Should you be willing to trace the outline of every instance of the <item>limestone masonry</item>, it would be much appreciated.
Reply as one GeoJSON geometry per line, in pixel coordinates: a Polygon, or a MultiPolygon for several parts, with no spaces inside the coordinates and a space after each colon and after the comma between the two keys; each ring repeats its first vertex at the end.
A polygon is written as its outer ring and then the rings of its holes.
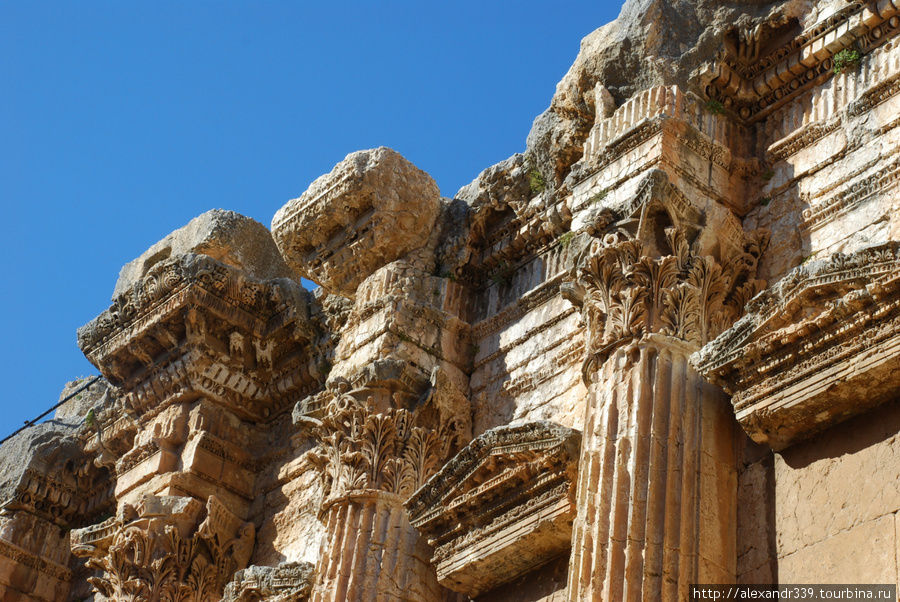
{"type": "Polygon", "coordinates": [[[275,214],[271,229],[230,211],[208,211],[123,268],[110,307],[78,331],[78,345],[104,378],[61,407],[54,420],[25,430],[0,448],[0,598],[4,601],[370,601],[684,601],[692,583],[885,583],[900,579],[900,0],[738,1],[628,0],[619,19],[584,38],[580,54],[528,136],[528,151],[487,169],[453,198],[443,198],[432,178],[387,147],[353,153],[275,214]],[[300,286],[301,275],[322,285],[312,293],[300,286]]]}

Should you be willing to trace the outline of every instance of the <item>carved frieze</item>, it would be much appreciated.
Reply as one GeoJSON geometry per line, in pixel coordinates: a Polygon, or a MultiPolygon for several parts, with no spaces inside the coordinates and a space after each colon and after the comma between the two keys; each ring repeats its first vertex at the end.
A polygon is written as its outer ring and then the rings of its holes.
{"type": "Polygon", "coordinates": [[[74,554],[88,557],[87,567],[102,572],[101,576],[87,579],[104,600],[143,602],[166,600],[188,602],[218,601],[221,597],[224,587],[237,570],[247,565],[253,545],[256,530],[252,523],[246,523],[227,510],[215,496],[210,496],[205,507],[194,498],[146,495],[136,507],[126,504],[121,507],[117,516],[97,525],[72,532],[72,549],[74,554]]]}
{"type": "Polygon", "coordinates": [[[236,572],[233,581],[227,584],[222,602],[304,602],[308,600],[314,578],[313,565],[306,563],[285,563],[276,567],[258,566],[251,566],[236,572]]]}
{"type": "Polygon", "coordinates": [[[550,422],[535,422],[492,429],[472,441],[407,502],[412,524],[436,547],[433,561],[437,567],[439,583],[450,589],[474,597],[515,578],[567,550],[570,544],[575,509],[574,500],[580,433],[550,422]]]}
{"type": "Polygon", "coordinates": [[[778,450],[840,421],[868,409],[892,396],[900,384],[898,353],[900,349],[900,243],[892,242],[845,255],[836,253],[830,260],[800,266],[748,305],[748,314],[691,359],[706,379],[730,392],[738,421],[755,441],[766,443],[778,450]]]}
{"type": "Polygon", "coordinates": [[[315,361],[309,357],[308,344],[315,337],[309,314],[307,294],[299,285],[286,279],[259,281],[206,255],[187,254],[154,265],[145,277],[117,298],[114,304],[91,323],[79,329],[79,344],[88,358],[115,384],[122,388],[125,406],[139,415],[154,415],[172,403],[202,396],[215,400],[245,419],[264,420],[283,410],[298,393],[310,392],[318,386],[317,376],[308,366],[315,361]],[[288,379],[288,373],[302,373],[300,378],[288,379]]]}
{"type": "Polygon", "coordinates": [[[714,62],[700,78],[706,83],[706,94],[717,101],[736,118],[747,124],[758,122],[805,91],[824,82],[834,74],[834,56],[845,48],[867,53],[894,37],[900,29],[900,7],[894,2],[877,2],[873,0],[856,0],[802,32],[796,20],[783,18],[760,24],[748,29],[736,28],[726,39],[714,62]]]}

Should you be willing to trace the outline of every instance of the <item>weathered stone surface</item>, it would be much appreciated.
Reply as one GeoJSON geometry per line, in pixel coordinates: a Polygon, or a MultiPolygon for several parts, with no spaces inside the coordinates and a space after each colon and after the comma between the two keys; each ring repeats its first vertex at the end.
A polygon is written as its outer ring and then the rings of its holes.
{"type": "Polygon", "coordinates": [[[827,430],[808,442],[794,446],[775,456],[776,510],[778,553],[782,557],[884,516],[900,512],[900,404],[895,400],[869,413],[827,430]],[[803,508],[817,508],[816,512],[807,512],[803,508]]]}
{"type": "Polygon", "coordinates": [[[850,256],[838,254],[828,262],[816,262],[802,266],[748,304],[749,313],[717,340],[708,344],[694,359],[702,374],[731,393],[737,418],[755,441],[764,442],[777,450],[895,396],[900,380],[897,368],[897,327],[900,311],[900,270],[898,242],[864,249],[850,256]]]}
{"type": "Polygon", "coordinates": [[[215,209],[202,214],[183,227],[173,232],[148,249],[139,257],[123,267],[113,293],[114,300],[145,278],[151,269],[161,261],[190,253],[207,255],[225,264],[240,269],[249,276],[263,280],[282,278],[296,279],[297,275],[288,267],[278,250],[267,228],[254,220],[234,212],[215,209]]]}
{"type": "Polygon", "coordinates": [[[432,562],[436,564],[439,582],[449,589],[475,597],[523,575],[562,553],[569,547],[575,511],[574,502],[577,452],[580,445],[580,432],[549,422],[537,422],[494,429],[482,434],[452,459],[407,502],[412,523],[436,549],[432,562]]]}
{"type": "Polygon", "coordinates": [[[255,602],[261,599],[277,602],[304,602],[308,600],[313,576],[313,565],[306,563],[298,563],[283,563],[276,567],[260,566],[251,566],[236,572],[233,581],[226,586],[223,602],[255,602]]]}
{"type": "MultiPolygon", "coordinates": [[[[93,465],[92,456],[85,453],[80,440],[90,427],[84,424],[86,409],[93,409],[98,413],[110,404],[107,381],[100,380],[58,409],[53,419],[26,429],[4,443],[0,450],[0,575],[0,598],[14,600],[44,600],[48,602],[64,599],[73,587],[74,569],[80,564],[71,557],[68,533],[70,528],[90,523],[114,508],[113,487],[108,471],[93,465]]],[[[62,391],[62,399],[86,383],[72,380],[62,391]]]]}
{"type": "Polygon", "coordinates": [[[854,583],[887,584],[896,582],[896,552],[898,545],[894,529],[894,516],[888,515],[879,519],[862,524],[780,558],[778,566],[778,577],[781,583],[800,583],[841,584],[854,583]]]}
{"type": "Polygon", "coordinates": [[[486,169],[454,199],[441,199],[434,181],[388,148],[354,153],[275,215],[273,238],[261,225],[228,212],[209,212],[162,241],[124,269],[111,307],[79,332],[79,344],[108,382],[4,447],[0,463],[0,598],[48,601],[93,599],[279,600],[461,602],[465,600],[685,600],[690,583],[893,582],[899,578],[900,462],[896,326],[900,304],[900,200],[900,4],[895,0],[684,1],[628,0],[618,20],[586,37],[578,57],[528,138],[528,151],[486,169]],[[324,285],[311,295],[295,284],[298,273],[324,285]],[[91,569],[70,558],[71,552],[90,559],[91,569]]]}
{"type": "Polygon", "coordinates": [[[744,467],[738,478],[737,551],[737,573],[739,582],[746,583],[768,582],[772,580],[754,581],[760,571],[765,571],[775,565],[776,557],[774,530],[775,502],[775,488],[774,459],[770,456],[744,467]]]}
{"type": "Polygon", "coordinates": [[[440,191],[432,178],[414,166],[396,152],[385,147],[350,154],[328,174],[319,178],[298,198],[290,201],[276,213],[271,226],[276,242],[291,267],[299,274],[316,282],[330,292],[352,297],[358,285],[376,270],[425,244],[440,211],[440,191]]]}
{"type": "Polygon", "coordinates": [[[587,136],[597,117],[609,117],[614,106],[621,105],[642,91],[658,86],[674,85],[702,94],[705,81],[697,77],[702,65],[716,55],[729,35],[760,39],[766,33],[766,22],[791,22],[799,20],[805,28],[815,25],[817,14],[801,1],[775,2],[734,2],[650,0],[627,0],[618,19],[591,33],[582,40],[580,51],[574,63],[557,87],[549,108],[535,120],[528,138],[528,148],[545,178],[556,186],[561,185],[570,168],[582,157],[587,136]]]}

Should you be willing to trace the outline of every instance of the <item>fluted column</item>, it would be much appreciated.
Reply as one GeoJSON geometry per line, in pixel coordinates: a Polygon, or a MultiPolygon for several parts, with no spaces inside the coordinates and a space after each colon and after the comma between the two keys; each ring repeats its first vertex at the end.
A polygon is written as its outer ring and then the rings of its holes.
{"type": "Polygon", "coordinates": [[[736,474],[733,447],[733,427],[724,393],[704,381],[687,362],[694,346],[665,335],[650,335],[638,342],[618,349],[598,369],[590,391],[577,494],[578,513],[573,536],[573,557],[570,565],[569,600],[646,600],[680,601],[686,599],[688,584],[734,581],[735,568],[736,474]]]}
{"type": "Polygon", "coordinates": [[[326,533],[317,569],[318,581],[312,596],[313,602],[363,601],[381,600],[412,601],[440,600],[442,588],[438,585],[435,572],[429,562],[432,550],[409,521],[401,496],[383,491],[369,490],[350,495],[334,503],[325,511],[326,533]]]}
{"type": "Polygon", "coordinates": [[[376,407],[375,396],[367,396],[368,391],[356,391],[357,396],[367,398],[364,402],[350,394],[338,395],[329,404],[324,417],[314,430],[320,445],[309,456],[323,474],[326,496],[320,511],[320,518],[326,525],[312,598],[314,602],[372,601],[379,600],[426,602],[442,600],[444,589],[438,585],[434,566],[430,562],[433,550],[410,523],[404,503],[440,466],[458,446],[460,423],[451,420],[434,429],[414,426],[414,415],[407,410],[376,407]]]}
{"type": "Polygon", "coordinates": [[[577,488],[577,511],[568,584],[569,601],[685,601],[691,583],[726,583],[735,581],[737,476],[734,443],[736,426],[725,392],[701,379],[687,358],[743,314],[744,303],[764,284],[754,279],[756,263],[762,245],[759,234],[746,237],[740,246],[732,243],[727,254],[698,235],[692,244],[684,232],[691,224],[654,231],[666,219],[649,217],[656,211],[677,223],[680,216],[669,195],[649,202],[640,213],[638,238],[628,233],[629,219],[600,239],[580,235],[564,294],[582,309],[587,341],[583,376],[589,389],[577,488]]]}

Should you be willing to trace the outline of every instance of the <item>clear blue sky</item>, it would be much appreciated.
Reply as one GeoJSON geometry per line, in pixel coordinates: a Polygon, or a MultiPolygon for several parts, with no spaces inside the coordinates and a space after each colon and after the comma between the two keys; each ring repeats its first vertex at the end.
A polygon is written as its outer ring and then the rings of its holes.
{"type": "Polygon", "coordinates": [[[384,145],[392,147],[435,178],[444,196],[452,196],[483,169],[523,149],[533,119],[548,107],[556,85],[576,58],[581,38],[617,16],[621,2],[542,2],[242,1],[81,1],[0,0],[0,196],[2,221],[0,318],[3,324],[0,438],[53,404],[66,380],[97,373],[77,349],[75,331],[107,307],[120,268],[162,237],[212,207],[235,210],[269,226],[274,212],[352,151],[384,145]]]}

